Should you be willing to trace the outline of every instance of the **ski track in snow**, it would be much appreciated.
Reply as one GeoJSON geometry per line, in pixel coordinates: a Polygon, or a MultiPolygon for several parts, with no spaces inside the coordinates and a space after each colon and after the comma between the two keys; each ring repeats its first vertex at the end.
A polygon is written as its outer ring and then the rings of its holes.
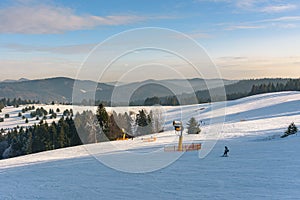
{"type": "MultiPolygon", "coordinates": [[[[227,106],[224,111],[224,103],[203,104],[178,107],[165,107],[166,113],[166,132],[152,135],[158,138],[156,142],[147,143],[138,138],[126,141],[118,141],[74,147],[39,153],[0,161],[0,199],[146,199],[247,199],[300,199],[300,168],[300,136],[294,135],[283,139],[279,138],[290,123],[300,124],[300,92],[280,92],[253,96],[233,101],[226,102],[227,106]],[[171,122],[175,119],[179,119],[182,115],[184,124],[193,116],[205,122],[200,135],[184,135],[184,142],[200,141],[204,144],[209,141],[219,139],[217,143],[209,154],[204,159],[199,159],[198,152],[192,152],[184,153],[178,160],[166,167],[150,173],[133,174],[117,171],[104,165],[88,153],[89,149],[100,148],[103,155],[120,155],[124,151],[141,153],[160,148],[168,144],[176,144],[178,139],[173,130],[171,122]],[[226,112],[225,121],[218,135],[208,133],[215,127],[221,127],[218,120],[223,118],[226,112]],[[229,157],[225,158],[221,157],[225,144],[230,148],[229,157]]],[[[1,114],[9,113],[12,117],[0,124],[1,128],[11,128],[25,121],[16,119],[18,112],[16,108],[5,108],[1,114]]],[[[60,106],[61,113],[65,109],[84,110],[89,108],[75,108],[68,106],[60,106]]],[[[58,107],[50,105],[43,105],[46,110],[58,107]]],[[[120,113],[129,108],[118,108],[120,113]]],[[[132,108],[136,113],[141,107],[132,108]]],[[[111,111],[112,107],[106,110],[111,111]]]]}

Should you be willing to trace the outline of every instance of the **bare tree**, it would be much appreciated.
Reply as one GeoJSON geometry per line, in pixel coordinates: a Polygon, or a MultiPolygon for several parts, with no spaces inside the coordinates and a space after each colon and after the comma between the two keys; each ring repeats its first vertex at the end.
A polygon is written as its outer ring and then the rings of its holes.
{"type": "Polygon", "coordinates": [[[153,107],[155,108],[151,110],[150,115],[152,119],[153,126],[154,132],[159,133],[159,132],[163,132],[164,130],[165,117],[164,115],[161,107],[153,107]]]}

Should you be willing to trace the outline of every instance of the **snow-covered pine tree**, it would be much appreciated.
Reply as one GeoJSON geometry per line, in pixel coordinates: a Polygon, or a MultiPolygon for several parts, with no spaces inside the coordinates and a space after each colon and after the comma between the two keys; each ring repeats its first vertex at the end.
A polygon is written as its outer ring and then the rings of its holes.
{"type": "Polygon", "coordinates": [[[97,111],[96,116],[100,126],[104,133],[107,134],[109,133],[109,116],[103,104],[100,104],[97,109],[97,111]]]}
{"type": "Polygon", "coordinates": [[[196,120],[194,117],[192,117],[187,124],[188,134],[199,134],[201,132],[200,125],[196,120]]]}
{"type": "Polygon", "coordinates": [[[138,125],[137,130],[137,135],[145,135],[152,134],[153,132],[153,127],[152,120],[150,115],[147,115],[146,111],[142,109],[142,110],[139,111],[139,114],[136,115],[136,124],[138,125]]]}

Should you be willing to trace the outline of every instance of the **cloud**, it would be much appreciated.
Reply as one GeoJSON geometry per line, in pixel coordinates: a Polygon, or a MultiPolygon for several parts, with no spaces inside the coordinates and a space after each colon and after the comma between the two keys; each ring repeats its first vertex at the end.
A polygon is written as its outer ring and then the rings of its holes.
{"type": "Polygon", "coordinates": [[[0,75],[0,80],[11,79],[18,79],[22,77],[32,79],[48,77],[66,76],[67,77],[76,77],[76,73],[80,66],[80,62],[75,62],[70,60],[64,59],[42,58],[36,59],[38,58],[30,58],[32,59],[20,60],[13,60],[1,59],[0,61],[1,69],[4,71],[0,75]]]}
{"type": "MultiPolygon", "coordinates": [[[[216,64],[221,67],[234,66],[239,67],[248,66],[254,68],[258,67],[259,68],[273,66],[280,66],[278,65],[285,66],[295,66],[299,67],[300,60],[300,56],[276,57],[248,57],[244,57],[228,56],[226,57],[220,57],[215,59],[216,64]]],[[[284,70],[284,69],[285,68],[281,69],[284,70]]]]}
{"type": "Polygon", "coordinates": [[[274,18],[268,19],[257,21],[258,23],[261,22],[280,22],[295,21],[300,21],[300,16],[282,16],[284,17],[274,18]]]}
{"type": "Polygon", "coordinates": [[[67,31],[71,31],[85,29],[89,29],[93,28],[97,26],[109,26],[124,25],[142,21],[147,19],[146,17],[131,15],[113,15],[107,16],[85,15],[80,15],[76,14],[74,10],[64,7],[60,7],[45,5],[16,5],[0,9],[0,33],[10,33],[33,34],[53,34],[62,33],[67,31]]]}
{"type": "Polygon", "coordinates": [[[297,9],[298,7],[297,5],[289,3],[288,4],[284,4],[272,3],[266,0],[239,0],[235,1],[230,1],[234,3],[237,8],[242,9],[254,12],[273,13],[277,13],[291,11],[297,9]]]}
{"type": "Polygon", "coordinates": [[[212,38],[213,36],[207,33],[197,32],[199,33],[192,33],[187,35],[190,36],[190,37],[195,39],[204,38],[212,38]]]}
{"type": "Polygon", "coordinates": [[[294,10],[298,8],[299,7],[295,4],[287,3],[289,4],[282,4],[270,2],[269,0],[198,0],[198,2],[204,2],[223,3],[227,3],[237,8],[239,12],[244,10],[254,12],[274,13],[277,13],[290,11],[294,10]]]}
{"type": "Polygon", "coordinates": [[[250,78],[257,77],[255,78],[276,77],[281,77],[298,78],[300,75],[300,67],[299,69],[300,61],[300,57],[295,56],[293,57],[222,57],[215,59],[215,62],[222,74],[225,78],[234,79],[239,79],[250,78]]]}
{"type": "Polygon", "coordinates": [[[293,4],[287,4],[285,5],[276,5],[268,6],[260,10],[263,12],[272,13],[280,12],[284,12],[293,10],[297,9],[297,6],[293,4]]]}
{"type": "Polygon", "coordinates": [[[232,23],[221,23],[216,25],[221,26],[225,26],[224,30],[230,31],[235,30],[246,29],[260,29],[276,27],[278,28],[287,29],[296,28],[300,26],[296,23],[299,23],[300,21],[300,16],[281,16],[283,17],[272,18],[259,20],[257,21],[248,21],[241,23],[234,24],[232,23]]]}
{"type": "Polygon", "coordinates": [[[90,52],[97,44],[80,44],[76,45],[56,46],[51,46],[53,47],[47,46],[37,46],[21,44],[13,43],[9,43],[11,44],[5,44],[0,46],[3,48],[9,49],[11,50],[21,52],[45,52],[57,54],[86,54],[90,52]]]}
{"type": "Polygon", "coordinates": [[[247,9],[252,8],[256,5],[260,3],[262,3],[266,1],[267,0],[199,0],[196,2],[207,2],[222,3],[226,3],[234,5],[236,7],[243,9],[247,9]]]}
{"type": "Polygon", "coordinates": [[[251,8],[256,4],[260,2],[262,2],[262,0],[236,0],[238,1],[234,1],[237,7],[246,9],[251,8]]]}
{"type": "Polygon", "coordinates": [[[256,26],[242,25],[232,25],[234,26],[230,26],[224,29],[227,30],[231,30],[229,31],[233,30],[246,29],[261,29],[266,27],[262,26],[256,26]]]}
{"type": "Polygon", "coordinates": [[[288,24],[281,24],[277,25],[281,28],[286,29],[291,29],[298,28],[298,25],[296,24],[290,23],[286,23],[288,24]]]}
{"type": "Polygon", "coordinates": [[[229,3],[233,1],[231,0],[195,0],[195,2],[201,2],[199,3],[204,2],[216,2],[214,3],[224,2],[229,3]]]}
{"type": "MultiPolygon", "coordinates": [[[[191,33],[187,33],[183,35],[179,34],[178,33],[175,37],[179,39],[186,39],[186,36],[190,37],[194,39],[198,39],[203,38],[207,39],[208,38],[213,38],[213,35],[209,34],[210,33],[200,32],[195,32],[191,33]]],[[[173,35],[172,37],[174,37],[173,35]]]]}

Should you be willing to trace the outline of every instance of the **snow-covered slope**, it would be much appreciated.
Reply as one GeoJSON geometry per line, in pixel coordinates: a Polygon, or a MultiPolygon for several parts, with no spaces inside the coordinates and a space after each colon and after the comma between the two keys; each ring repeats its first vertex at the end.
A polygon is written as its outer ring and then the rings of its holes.
{"type": "MultiPolygon", "coordinates": [[[[118,141],[68,148],[4,160],[0,160],[0,199],[252,199],[299,199],[300,173],[300,137],[296,135],[283,139],[278,138],[290,123],[300,124],[300,92],[283,92],[252,96],[243,99],[227,102],[227,106],[224,111],[224,103],[219,103],[165,108],[166,118],[165,132],[152,135],[158,138],[156,142],[143,142],[142,138],[125,141],[118,141]],[[172,130],[171,120],[182,119],[185,124],[193,116],[203,123],[201,134],[193,136],[189,135],[184,135],[185,142],[196,142],[200,141],[204,144],[219,139],[215,146],[205,158],[199,159],[198,152],[185,153],[174,162],[162,167],[151,173],[134,174],[117,171],[99,162],[103,158],[116,157],[119,165],[125,165],[130,158],[123,152],[137,154],[145,159],[147,164],[148,155],[155,151],[159,152],[158,157],[150,157],[156,162],[166,158],[165,155],[178,154],[159,151],[166,145],[177,143],[178,136],[172,130]],[[228,158],[220,157],[226,144],[230,150],[228,158]],[[214,127],[221,128],[217,134],[210,134],[214,127]],[[98,157],[100,152],[103,157],[98,157]],[[224,118],[224,124],[220,123],[224,118]],[[89,155],[92,151],[94,156],[89,155]]],[[[135,163],[136,166],[142,163],[135,163]]]]}
{"type": "MultiPolygon", "coordinates": [[[[22,105],[17,108],[10,106],[3,108],[1,114],[0,112],[0,117],[3,118],[5,117],[5,114],[9,114],[9,118],[5,118],[4,120],[5,121],[0,123],[0,128],[7,130],[17,127],[17,126],[22,127],[26,127],[31,126],[35,124],[38,124],[42,118],[41,116],[39,120],[36,120],[35,116],[33,119],[30,115],[30,114],[33,110],[28,111],[24,113],[22,113],[22,109],[32,105],[22,105]],[[28,123],[25,123],[25,120],[18,116],[19,112],[20,113],[26,118],[28,118],[28,123]]],[[[47,115],[48,119],[46,120],[49,124],[53,122],[54,121],[58,121],[61,117],[63,114],[63,110],[64,112],[67,108],[69,110],[73,108],[73,106],[69,105],[57,105],[59,104],[53,105],[39,104],[35,104],[35,109],[40,108],[44,108],[48,113],[49,109],[53,109],[55,112],[57,108],[58,109],[60,110],[57,114],[57,118],[55,119],[50,119],[50,114],[47,115]]]]}

